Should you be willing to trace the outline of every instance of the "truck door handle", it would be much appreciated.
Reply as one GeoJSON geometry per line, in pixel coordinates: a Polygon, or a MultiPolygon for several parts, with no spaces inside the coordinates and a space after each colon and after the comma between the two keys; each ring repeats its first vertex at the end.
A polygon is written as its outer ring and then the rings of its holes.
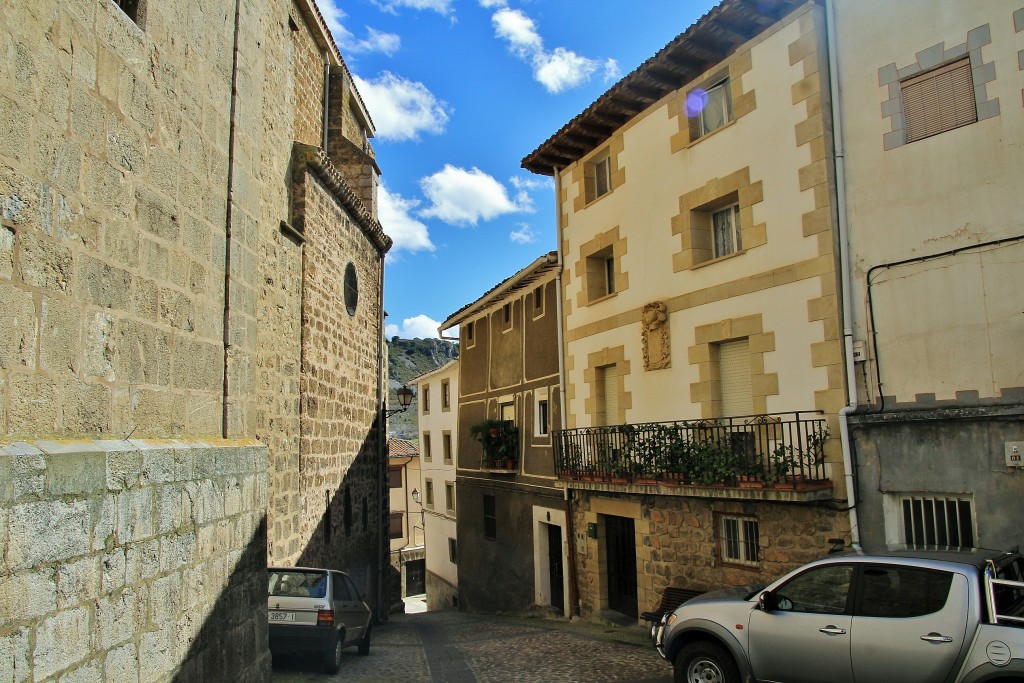
{"type": "Polygon", "coordinates": [[[823,628],[819,629],[819,632],[829,635],[842,635],[847,633],[846,629],[839,628],[833,625],[830,625],[823,628]]]}
{"type": "Polygon", "coordinates": [[[944,636],[936,632],[932,632],[927,635],[921,637],[920,639],[927,642],[938,643],[949,643],[953,641],[953,638],[948,636],[944,636]]]}

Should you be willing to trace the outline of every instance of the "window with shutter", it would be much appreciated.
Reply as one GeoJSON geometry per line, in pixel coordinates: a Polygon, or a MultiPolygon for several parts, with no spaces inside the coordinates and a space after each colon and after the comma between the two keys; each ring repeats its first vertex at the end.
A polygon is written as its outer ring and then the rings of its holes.
{"type": "Polygon", "coordinates": [[[969,60],[965,59],[932,70],[901,82],[900,86],[904,112],[907,142],[911,142],[977,122],[977,110],[973,79],[969,60]]]}
{"type": "Polygon", "coordinates": [[[619,412],[619,386],[621,372],[617,365],[609,365],[596,368],[597,376],[597,402],[598,412],[597,419],[599,425],[613,425],[621,423],[619,412]]]}
{"type": "Polygon", "coordinates": [[[719,343],[719,363],[722,405],[722,416],[730,416],[749,415],[753,413],[753,401],[751,377],[751,364],[748,339],[719,343]]]}

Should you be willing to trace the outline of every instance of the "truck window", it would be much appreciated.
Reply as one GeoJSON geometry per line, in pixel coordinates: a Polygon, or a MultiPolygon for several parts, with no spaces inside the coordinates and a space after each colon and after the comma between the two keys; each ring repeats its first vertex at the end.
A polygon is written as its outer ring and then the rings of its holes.
{"type": "Polygon", "coordinates": [[[859,616],[895,618],[915,617],[933,613],[942,609],[946,602],[952,580],[950,572],[894,566],[870,566],[863,569],[859,616]]]}

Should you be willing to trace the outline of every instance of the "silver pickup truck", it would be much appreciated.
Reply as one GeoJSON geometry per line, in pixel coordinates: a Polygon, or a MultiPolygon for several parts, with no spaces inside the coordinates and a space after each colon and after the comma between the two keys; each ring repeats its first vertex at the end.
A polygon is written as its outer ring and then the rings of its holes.
{"type": "Polygon", "coordinates": [[[652,639],[660,654],[673,665],[676,683],[734,683],[757,681],[788,683],[964,683],[1024,681],[1024,559],[1017,553],[986,550],[920,549],[903,547],[871,552],[860,550],[834,554],[799,568],[765,587],[727,590],[699,595],[666,615],[652,629],[652,639]]]}

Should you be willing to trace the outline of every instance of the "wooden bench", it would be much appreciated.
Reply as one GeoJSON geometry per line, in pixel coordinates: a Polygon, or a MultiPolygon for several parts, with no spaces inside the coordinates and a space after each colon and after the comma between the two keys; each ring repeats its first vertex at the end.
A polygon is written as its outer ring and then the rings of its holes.
{"type": "Polygon", "coordinates": [[[673,611],[683,603],[692,598],[700,595],[702,591],[670,586],[665,589],[663,593],[658,607],[654,610],[642,613],[641,618],[647,621],[656,622],[660,621],[663,615],[673,611]]]}

